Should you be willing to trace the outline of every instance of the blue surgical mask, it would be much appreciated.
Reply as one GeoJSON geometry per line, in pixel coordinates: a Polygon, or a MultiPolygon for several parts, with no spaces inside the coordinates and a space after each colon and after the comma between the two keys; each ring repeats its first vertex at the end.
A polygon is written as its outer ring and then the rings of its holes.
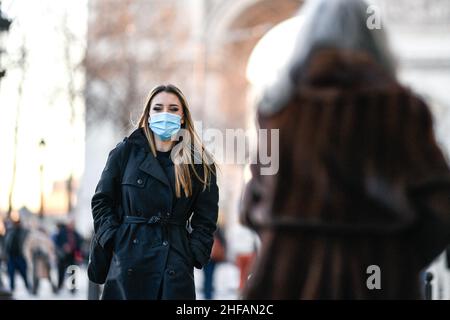
{"type": "Polygon", "coordinates": [[[181,126],[181,116],[172,113],[164,112],[152,114],[149,119],[149,126],[153,133],[157,135],[161,140],[166,141],[168,140],[180,130],[181,126]]]}

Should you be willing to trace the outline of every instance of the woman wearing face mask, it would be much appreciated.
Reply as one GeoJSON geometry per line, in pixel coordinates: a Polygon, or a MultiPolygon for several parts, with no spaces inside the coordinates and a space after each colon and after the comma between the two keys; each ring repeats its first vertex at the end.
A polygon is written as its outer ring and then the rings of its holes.
{"type": "Polygon", "coordinates": [[[113,255],[103,292],[102,299],[195,299],[193,268],[201,268],[208,262],[213,242],[213,234],[216,229],[218,210],[218,191],[215,164],[211,156],[205,149],[194,129],[186,99],[180,90],[172,85],[161,85],[151,90],[137,129],[120,143],[111,151],[92,200],[92,211],[96,236],[100,245],[107,250],[112,250],[113,255]]]}

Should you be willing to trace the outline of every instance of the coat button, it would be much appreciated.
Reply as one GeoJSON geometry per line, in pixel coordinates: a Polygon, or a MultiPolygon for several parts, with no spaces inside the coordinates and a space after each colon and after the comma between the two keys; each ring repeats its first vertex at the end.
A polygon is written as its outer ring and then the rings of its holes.
{"type": "Polygon", "coordinates": [[[138,244],[139,242],[139,240],[135,238],[136,239],[133,239],[132,243],[134,244],[138,244]]]}
{"type": "Polygon", "coordinates": [[[168,241],[163,241],[162,245],[163,243],[163,246],[167,246],[168,245],[168,241]]]}
{"type": "Polygon", "coordinates": [[[133,271],[132,267],[131,269],[130,267],[127,271],[128,275],[132,275],[133,271]]]}
{"type": "Polygon", "coordinates": [[[139,178],[138,180],[137,178],[137,182],[140,186],[143,182],[143,180],[139,178]]]}
{"type": "Polygon", "coordinates": [[[169,270],[168,273],[170,276],[174,276],[175,275],[175,271],[173,270],[169,270]]]}
{"type": "Polygon", "coordinates": [[[167,217],[170,217],[172,215],[170,214],[172,213],[168,212],[166,213],[167,217]]]}

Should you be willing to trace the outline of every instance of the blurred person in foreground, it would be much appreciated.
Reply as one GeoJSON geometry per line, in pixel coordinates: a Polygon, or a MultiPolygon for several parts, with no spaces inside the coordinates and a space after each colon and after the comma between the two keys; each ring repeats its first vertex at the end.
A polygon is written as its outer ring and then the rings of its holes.
{"type": "Polygon", "coordinates": [[[306,2],[302,10],[304,25],[295,51],[283,75],[264,95],[259,104],[258,119],[261,128],[280,128],[280,169],[276,175],[264,176],[259,174],[260,165],[252,165],[252,179],[247,186],[244,198],[243,220],[257,230],[262,239],[261,253],[244,294],[245,299],[420,299],[419,273],[450,244],[450,177],[449,166],[435,139],[431,113],[424,101],[397,81],[393,63],[383,37],[383,29],[369,30],[366,25],[366,3],[356,0],[319,0],[306,2]],[[379,289],[369,289],[370,266],[378,266],[381,273],[379,289]]]}

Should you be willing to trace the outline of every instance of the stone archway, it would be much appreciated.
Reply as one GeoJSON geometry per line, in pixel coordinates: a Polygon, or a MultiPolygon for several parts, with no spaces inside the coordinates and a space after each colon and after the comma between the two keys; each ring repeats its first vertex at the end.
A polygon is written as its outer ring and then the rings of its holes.
{"type": "MultiPolygon", "coordinates": [[[[203,91],[205,98],[204,117],[211,126],[222,130],[229,129],[247,129],[252,115],[249,111],[252,109],[248,100],[248,92],[251,86],[247,79],[246,74],[247,65],[251,54],[257,43],[268,31],[281,22],[294,16],[302,4],[301,0],[247,0],[236,2],[221,2],[209,16],[207,23],[205,56],[205,87],[203,91]]],[[[244,184],[244,166],[227,164],[221,168],[226,181],[221,181],[221,193],[226,202],[220,205],[231,225],[236,220],[241,191],[244,184]]]]}
{"type": "MultiPolygon", "coordinates": [[[[245,128],[246,122],[247,89],[249,85],[245,74],[250,54],[259,40],[273,27],[279,23],[295,15],[302,3],[300,0],[249,0],[240,2],[238,6],[236,3],[221,8],[222,13],[219,19],[208,26],[206,57],[206,81],[211,80],[217,85],[215,104],[219,109],[213,108],[215,114],[219,111],[221,115],[220,121],[215,121],[221,128],[245,128]]],[[[211,19],[217,19],[213,13],[211,19]]]]}

